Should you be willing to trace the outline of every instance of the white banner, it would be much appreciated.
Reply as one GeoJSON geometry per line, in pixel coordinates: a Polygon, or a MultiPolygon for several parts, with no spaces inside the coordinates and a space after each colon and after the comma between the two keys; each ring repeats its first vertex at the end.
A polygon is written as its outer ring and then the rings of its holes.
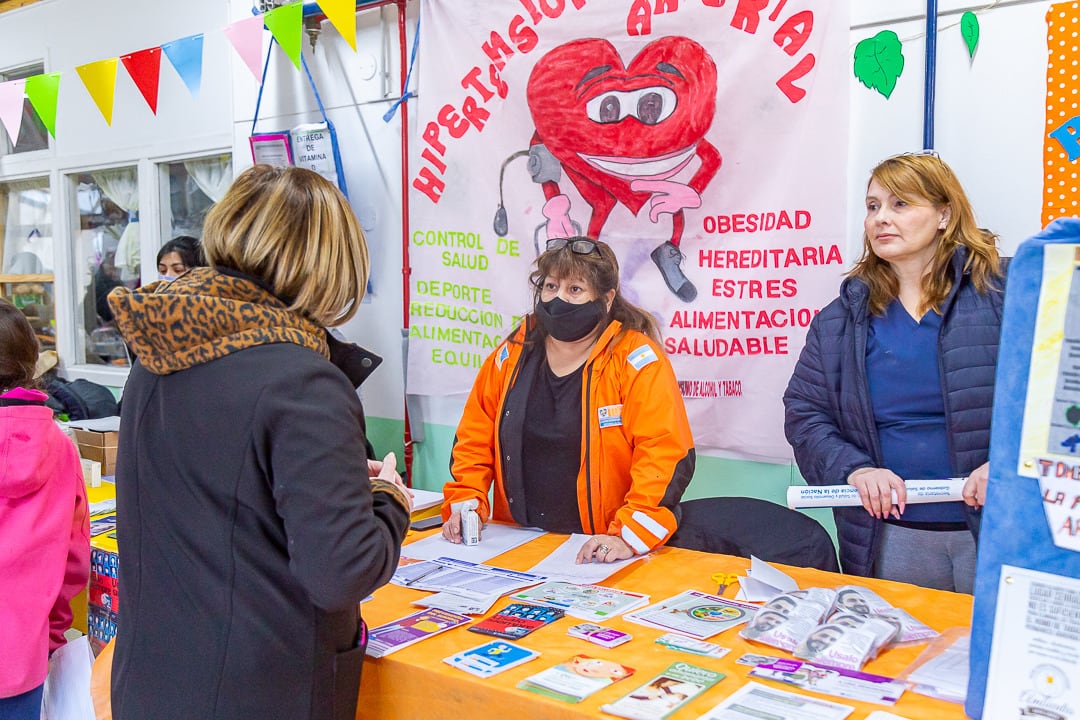
{"type": "Polygon", "coordinates": [[[531,306],[528,272],[548,238],[569,230],[610,243],[620,259],[623,294],[656,316],[680,382],[699,449],[718,449],[748,459],[787,461],[792,457],[783,435],[782,395],[813,315],[836,294],[843,270],[851,261],[845,254],[848,35],[847,4],[781,0],[504,0],[428,0],[421,4],[420,90],[412,165],[409,393],[428,395],[467,392],[481,363],[531,306]]]}

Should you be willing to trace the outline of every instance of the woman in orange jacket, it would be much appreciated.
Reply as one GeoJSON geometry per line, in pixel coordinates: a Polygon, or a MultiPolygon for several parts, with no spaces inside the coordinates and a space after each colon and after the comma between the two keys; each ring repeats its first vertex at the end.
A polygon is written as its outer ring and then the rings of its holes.
{"type": "Polygon", "coordinates": [[[650,551],[667,541],[678,525],[677,505],[693,474],[695,463],[693,440],[674,372],[661,346],[653,316],[625,300],[618,291],[619,269],[614,252],[604,243],[585,238],[551,239],[530,278],[535,289],[533,313],[488,357],[478,375],[458,427],[451,459],[452,481],[444,485],[443,536],[461,543],[461,517],[454,504],[476,499],[478,517],[565,533],[591,534],[578,553],[578,562],[612,562],[650,551]],[[494,484],[493,503],[488,498],[494,484]]]}

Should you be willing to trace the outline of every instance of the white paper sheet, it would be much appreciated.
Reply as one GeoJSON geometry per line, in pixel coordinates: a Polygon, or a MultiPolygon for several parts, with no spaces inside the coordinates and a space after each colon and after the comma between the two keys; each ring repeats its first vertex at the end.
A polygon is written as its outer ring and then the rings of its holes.
{"type": "Polygon", "coordinates": [[[572,534],[567,540],[538,564],[529,569],[530,573],[546,576],[549,580],[588,584],[601,582],[625,567],[641,559],[642,556],[636,556],[625,560],[608,563],[597,562],[576,564],[576,557],[582,546],[592,536],[583,534],[572,534]]]}
{"type": "Polygon", "coordinates": [[[413,488],[409,488],[413,495],[413,514],[430,508],[443,502],[443,495],[441,491],[432,491],[413,488]]]}
{"type": "Polygon", "coordinates": [[[440,557],[447,557],[477,563],[483,563],[492,558],[538,537],[545,532],[539,529],[489,523],[483,526],[481,542],[473,546],[452,543],[446,540],[438,533],[404,546],[401,553],[405,557],[421,560],[434,560],[440,557]]]}
{"type": "Polygon", "coordinates": [[[786,592],[791,592],[799,589],[797,583],[789,576],[756,557],[751,556],[751,566],[745,577],[739,579],[740,589],[735,599],[753,602],[766,602],[776,596],[786,592]]]}
{"type": "Polygon", "coordinates": [[[768,718],[783,718],[787,720],[842,720],[855,711],[853,707],[772,688],[752,681],[745,685],[707,713],[697,720],[736,720],[768,718]]]}

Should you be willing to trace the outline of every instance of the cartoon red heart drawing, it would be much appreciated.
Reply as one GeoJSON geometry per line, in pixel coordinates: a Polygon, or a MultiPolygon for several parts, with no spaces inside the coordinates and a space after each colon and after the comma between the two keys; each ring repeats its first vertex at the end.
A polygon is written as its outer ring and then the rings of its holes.
{"type": "MultiPolygon", "coordinates": [[[[668,36],[649,43],[626,67],[612,43],[600,38],[579,39],[552,49],[534,66],[527,86],[527,101],[536,127],[531,154],[541,159],[550,153],[590,207],[587,235],[596,239],[617,201],[636,214],[649,202],[651,220],[656,223],[662,213],[673,214],[672,237],[651,254],[670,289],[685,302],[695,299],[697,290],[681,271],[679,246],[685,222],[683,209],[700,207],[700,195],[722,164],[718,150],[704,138],[716,113],[716,65],[702,46],[687,37],[668,36]],[[697,157],[701,163],[687,184],[670,180],[697,157]]],[[[548,239],[573,233],[569,200],[558,187],[558,171],[533,172],[544,188],[548,239]]]]}

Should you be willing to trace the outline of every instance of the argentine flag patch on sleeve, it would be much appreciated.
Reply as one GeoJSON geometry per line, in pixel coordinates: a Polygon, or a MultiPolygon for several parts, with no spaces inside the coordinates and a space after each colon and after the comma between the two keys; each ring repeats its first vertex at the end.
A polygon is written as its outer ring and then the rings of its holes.
{"type": "Polygon", "coordinates": [[[627,360],[631,366],[640,371],[644,367],[649,364],[658,360],[658,358],[652,347],[648,345],[644,345],[632,351],[628,356],[627,360]]]}
{"type": "Polygon", "coordinates": [[[501,370],[501,366],[509,356],[508,346],[504,343],[499,350],[496,359],[496,364],[497,368],[501,370]]]}

